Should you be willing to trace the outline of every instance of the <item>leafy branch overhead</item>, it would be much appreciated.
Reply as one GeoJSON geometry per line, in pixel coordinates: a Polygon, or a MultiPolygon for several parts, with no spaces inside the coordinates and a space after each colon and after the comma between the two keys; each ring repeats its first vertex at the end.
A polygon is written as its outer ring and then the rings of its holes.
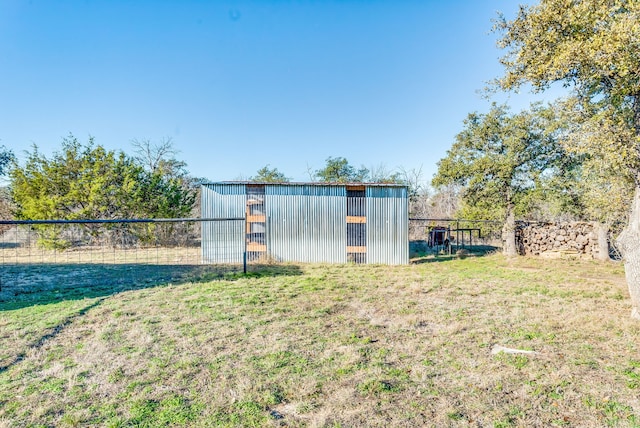
{"type": "Polygon", "coordinates": [[[496,23],[495,30],[503,34],[498,45],[507,51],[501,61],[505,68],[505,75],[496,81],[499,87],[508,90],[516,89],[528,82],[540,91],[555,83],[561,83],[573,90],[572,99],[564,105],[568,112],[572,112],[573,138],[569,141],[572,148],[596,154],[612,166],[631,174],[636,181],[640,180],[640,58],[640,2],[624,0],[584,0],[568,4],[563,0],[544,0],[538,5],[521,7],[515,20],[509,21],[502,17],[496,23]]]}

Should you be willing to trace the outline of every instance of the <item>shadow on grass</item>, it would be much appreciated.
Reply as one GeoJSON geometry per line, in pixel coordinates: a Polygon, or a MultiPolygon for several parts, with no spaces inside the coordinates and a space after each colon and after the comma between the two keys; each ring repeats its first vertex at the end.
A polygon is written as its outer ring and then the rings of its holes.
{"type": "Polygon", "coordinates": [[[482,257],[494,254],[500,249],[498,247],[486,245],[481,246],[468,246],[463,249],[465,253],[461,254],[457,254],[456,248],[452,249],[452,254],[439,254],[435,252],[429,253],[424,253],[411,259],[411,264],[437,263],[446,262],[463,258],[478,257],[482,257]]]}
{"type": "Polygon", "coordinates": [[[177,285],[187,283],[209,282],[215,280],[236,280],[242,278],[301,275],[300,267],[295,265],[263,265],[249,264],[245,275],[241,266],[223,265],[153,265],[131,264],[44,264],[26,264],[4,265],[0,273],[0,311],[13,310],[35,305],[44,305],[69,300],[106,297],[125,291],[161,286],[169,284],[177,285]]]}
{"type": "Polygon", "coordinates": [[[27,354],[28,350],[36,350],[42,347],[47,341],[56,337],[70,324],[76,319],[86,314],[89,310],[99,306],[106,297],[102,297],[63,319],[60,323],[55,326],[37,340],[27,345],[25,350],[16,355],[5,364],[0,365],[0,374],[22,361],[27,354]]]}
{"type": "Polygon", "coordinates": [[[174,285],[222,280],[235,280],[243,278],[302,275],[298,265],[265,265],[249,264],[247,273],[242,273],[242,267],[214,265],[157,265],[123,264],[102,265],[97,264],[17,264],[2,266],[0,273],[0,312],[39,305],[44,305],[71,300],[91,299],[89,304],[68,315],[37,339],[27,344],[23,350],[0,362],[0,374],[21,362],[30,350],[37,350],[50,340],[55,338],[67,327],[90,310],[98,306],[108,297],[125,291],[156,287],[170,284],[174,285]]]}

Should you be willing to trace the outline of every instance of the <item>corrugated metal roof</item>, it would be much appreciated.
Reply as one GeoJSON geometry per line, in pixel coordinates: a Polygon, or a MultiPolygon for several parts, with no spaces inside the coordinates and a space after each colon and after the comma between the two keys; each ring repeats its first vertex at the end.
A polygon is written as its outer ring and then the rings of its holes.
{"type": "Polygon", "coordinates": [[[392,183],[378,183],[356,182],[343,183],[333,182],[276,182],[278,183],[270,182],[237,181],[223,181],[221,182],[204,182],[200,184],[205,185],[260,185],[283,186],[354,186],[377,187],[402,187],[407,188],[408,186],[404,184],[392,183]]]}

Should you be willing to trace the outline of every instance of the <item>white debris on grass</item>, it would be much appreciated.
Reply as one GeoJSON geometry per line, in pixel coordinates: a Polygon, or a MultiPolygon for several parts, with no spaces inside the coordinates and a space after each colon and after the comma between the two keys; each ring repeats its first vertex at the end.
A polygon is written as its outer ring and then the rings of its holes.
{"type": "Polygon", "coordinates": [[[501,352],[509,354],[538,354],[538,352],[533,351],[516,349],[512,348],[508,348],[497,344],[493,346],[491,350],[491,354],[493,355],[497,354],[501,352]]]}

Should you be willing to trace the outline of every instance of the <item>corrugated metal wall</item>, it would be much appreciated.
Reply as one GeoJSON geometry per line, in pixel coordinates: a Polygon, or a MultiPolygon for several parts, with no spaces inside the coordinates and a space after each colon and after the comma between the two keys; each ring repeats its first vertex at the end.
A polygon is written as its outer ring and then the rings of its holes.
{"type": "MultiPolygon", "coordinates": [[[[287,185],[267,185],[265,186],[266,246],[268,256],[280,261],[347,263],[347,193],[346,186],[305,184],[287,185]]],[[[408,212],[407,189],[403,187],[366,186],[366,263],[397,264],[407,264],[409,260],[408,239],[408,212]]],[[[202,226],[202,244],[203,260],[212,263],[242,263],[245,246],[245,225],[243,221],[229,222],[205,222],[202,226]]],[[[202,218],[244,217],[246,213],[246,184],[235,184],[218,183],[202,185],[202,218]]]]}
{"type": "MultiPolygon", "coordinates": [[[[219,221],[215,222],[202,222],[202,256],[204,262],[215,263],[230,263],[237,264],[243,262],[245,227],[244,221],[219,221]]],[[[228,218],[245,217],[246,201],[246,192],[244,184],[208,184],[201,187],[201,218],[228,218]]]]}
{"type": "Polygon", "coordinates": [[[409,264],[408,218],[408,208],[407,189],[402,187],[366,187],[367,217],[367,263],[393,264],[409,264]]]}
{"type": "Polygon", "coordinates": [[[267,185],[265,189],[265,206],[267,218],[267,250],[271,256],[280,261],[346,263],[346,189],[342,186],[300,185],[287,186],[279,185],[267,185]]]}

